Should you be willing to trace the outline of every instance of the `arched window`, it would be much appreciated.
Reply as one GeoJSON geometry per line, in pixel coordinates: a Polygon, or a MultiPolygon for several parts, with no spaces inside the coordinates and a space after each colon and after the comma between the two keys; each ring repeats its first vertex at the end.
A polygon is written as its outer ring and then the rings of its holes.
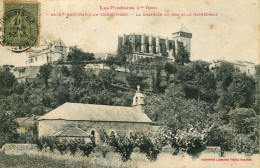
{"type": "Polygon", "coordinates": [[[95,137],[95,130],[92,130],[91,133],[92,136],[95,137]]]}
{"type": "Polygon", "coordinates": [[[110,133],[107,134],[111,137],[117,137],[116,131],[115,130],[111,130],[110,133]]]}
{"type": "Polygon", "coordinates": [[[111,135],[115,135],[115,131],[111,131],[111,135]]]}
{"type": "Polygon", "coordinates": [[[130,139],[133,135],[134,134],[130,131],[128,135],[128,136],[130,139]]]}
{"type": "Polygon", "coordinates": [[[98,133],[95,129],[91,129],[90,131],[91,137],[93,138],[92,141],[93,139],[95,143],[99,143],[99,137],[98,133]]]}

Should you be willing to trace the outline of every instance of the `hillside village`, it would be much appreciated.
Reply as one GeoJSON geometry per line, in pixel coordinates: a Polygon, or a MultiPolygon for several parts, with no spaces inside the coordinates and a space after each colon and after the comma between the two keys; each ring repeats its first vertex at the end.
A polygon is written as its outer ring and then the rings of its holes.
{"type": "MultiPolygon", "coordinates": [[[[192,47],[191,41],[192,33],[182,24],[178,32],[173,32],[172,37],[163,37],[142,33],[124,34],[118,37],[118,50],[114,53],[106,53],[103,59],[95,57],[95,53],[88,53],[76,46],[69,47],[60,39],[50,42],[45,40],[39,48],[27,51],[26,66],[18,67],[7,65],[1,67],[0,72],[0,135],[5,138],[0,140],[0,147],[7,143],[27,143],[46,144],[50,141],[54,143],[53,138],[57,138],[59,142],[72,141],[82,138],[86,144],[92,143],[93,147],[107,143],[125,154],[126,150],[119,150],[120,143],[125,144],[121,137],[147,139],[143,143],[151,146],[152,154],[147,156],[151,159],[156,159],[156,153],[160,152],[163,146],[169,146],[175,149],[174,155],[184,151],[191,155],[195,155],[210,146],[221,148],[221,155],[225,151],[233,151],[253,154],[259,152],[259,107],[260,103],[259,80],[260,66],[252,63],[243,61],[233,62],[218,60],[211,63],[199,60],[191,62],[190,55],[192,47]],[[160,143],[158,144],[146,137],[156,132],[158,133],[153,137],[160,143]]],[[[129,159],[129,157],[122,155],[123,159],[129,159]]],[[[142,146],[138,143],[140,151],[142,146]]],[[[60,144],[56,145],[58,150],[60,144]]]]}

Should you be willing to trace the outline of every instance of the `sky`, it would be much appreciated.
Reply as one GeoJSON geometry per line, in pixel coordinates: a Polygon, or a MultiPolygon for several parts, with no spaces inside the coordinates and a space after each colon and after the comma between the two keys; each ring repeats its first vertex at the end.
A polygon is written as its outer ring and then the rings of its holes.
{"type": "MultiPolygon", "coordinates": [[[[88,0],[84,1],[78,0],[38,0],[41,6],[40,11],[40,33],[39,40],[41,44],[45,38],[48,42],[59,38],[62,39],[67,46],[77,45],[87,52],[101,53],[115,51],[117,47],[117,41],[118,35],[127,34],[135,32],[158,35],[162,37],[166,37],[171,38],[173,33],[177,31],[182,22],[192,33],[191,48],[191,60],[200,60],[209,61],[223,59],[230,61],[237,61],[235,60],[247,61],[259,64],[259,32],[260,28],[259,23],[260,19],[259,12],[260,8],[258,0],[231,0],[155,0],[88,0]],[[63,13],[114,13],[112,12],[122,13],[128,12],[129,16],[124,17],[120,16],[109,17],[105,16],[51,16],[52,13],[63,13]],[[135,10],[100,10],[100,6],[104,7],[117,6],[124,6],[135,7],[135,10]],[[159,13],[172,15],[172,13],[179,14],[184,14],[187,16],[136,16],[136,13],[140,14],[147,13],[159,13]],[[156,7],[158,10],[136,10],[137,6],[144,6],[156,7]],[[218,16],[194,16],[194,13],[198,14],[203,13],[211,13],[218,14],[218,16]],[[186,15],[191,13],[191,17],[186,15]]],[[[0,65],[7,64],[11,64],[17,66],[23,66],[25,62],[26,57],[25,53],[19,54],[11,52],[9,47],[5,46],[0,46],[0,65]]],[[[0,9],[3,9],[3,0],[0,0],[0,9]]],[[[2,10],[0,10],[2,18],[2,10]]]]}

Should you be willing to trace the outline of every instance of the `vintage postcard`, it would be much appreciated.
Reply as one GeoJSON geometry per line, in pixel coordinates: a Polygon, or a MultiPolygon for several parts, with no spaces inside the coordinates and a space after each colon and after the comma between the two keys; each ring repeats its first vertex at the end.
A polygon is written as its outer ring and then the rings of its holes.
{"type": "Polygon", "coordinates": [[[259,142],[260,106],[260,25],[260,4],[258,0],[196,0],[66,0],[0,0],[0,167],[38,168],[45,167],[58,168],[62,167],[101,168],[223,168],[260,168],[259,142]]]}

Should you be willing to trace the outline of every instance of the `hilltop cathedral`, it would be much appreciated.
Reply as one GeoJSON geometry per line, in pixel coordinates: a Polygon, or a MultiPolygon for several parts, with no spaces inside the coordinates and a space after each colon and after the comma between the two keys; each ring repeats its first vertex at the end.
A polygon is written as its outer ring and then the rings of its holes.
{"type": "Polygon", "coordinates": [[[172,60],[174,60],[174,56],[178,53],[178,48],[180,45],[184,46],[186,50],[190,53],[191,49],[191,42],[192,34],[182,23],[178,32],[172,33],[172,38],[165,38],[158,36],[154,36],[150,34],[138,33],[129,34],[129,35],[118,36],[118,48],[123,46],[126,45],[130,45],[133,53],[128,56],[128,61],[133,62],[141,58],[164,58],[172,60]]]}

